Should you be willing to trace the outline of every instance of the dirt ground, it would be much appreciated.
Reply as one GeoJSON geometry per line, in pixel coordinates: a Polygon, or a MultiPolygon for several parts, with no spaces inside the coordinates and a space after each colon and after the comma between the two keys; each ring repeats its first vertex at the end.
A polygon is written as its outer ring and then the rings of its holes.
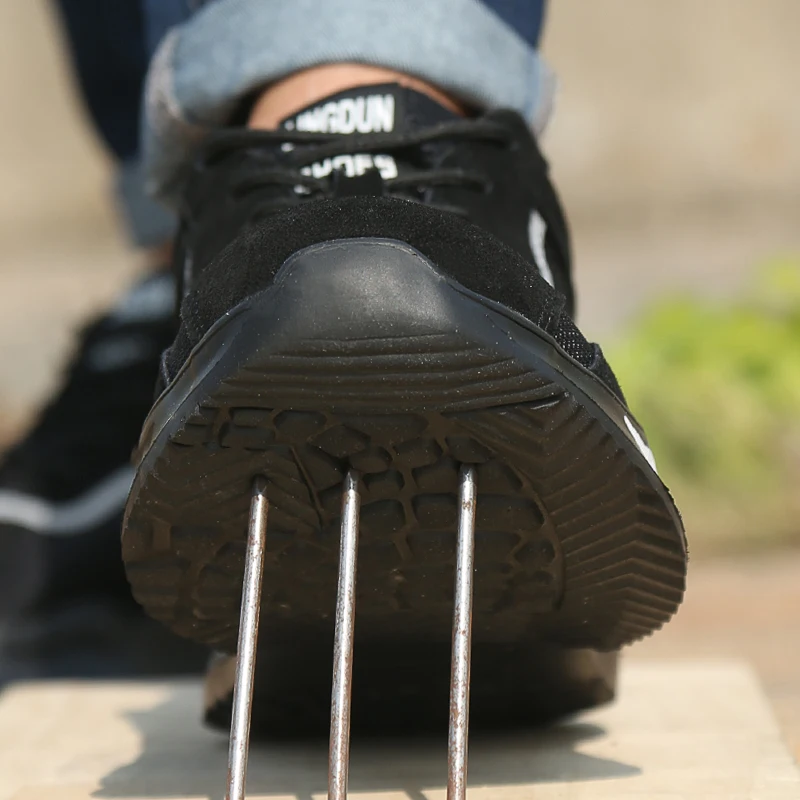
{"type": "Polygon", "coordinates": [[[689,588],[685,603],[674,620],[660,632],[629,650],[629,657],[639,659],[703,658],[736,657],[749,662],[756,670],[765,688],[795,758],[800,760],[800,552],[775,552],[759,557],[706,561],[690,565],[689,588]]]}

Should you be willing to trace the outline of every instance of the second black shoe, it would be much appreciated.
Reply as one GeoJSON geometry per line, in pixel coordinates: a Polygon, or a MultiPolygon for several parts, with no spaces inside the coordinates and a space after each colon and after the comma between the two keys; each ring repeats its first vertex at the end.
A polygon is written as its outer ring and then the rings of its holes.
{"type": "Polygon", "coordinates": [[[153,397],[153,382],[157,376],[160,353],[175,336],[175,281],[170,273],[160,273],[141,280],[125,294],[117,305],[85,327],[60,389],[38,415],[31,430],[4,454],[0,468],[0,623],[15,622],[22,616],[99,592],[129,598],[120,556],[119,533],[125,500],[134,476],[129,457],[153,397]]]}
{"type": "Polygon", "coordinates": [[[11,681],[50,678],[120,677],[200,671],[205,660],[204,649],[169,634],[144,616],[131,597],[121,561],[120,532],[124,504],[133,476],[129,457],[151,403],[161,352],[175,336],[175,281],[168,272],[140,279],[109,311],[85,326],[60,389],[38,416],[32,428],[5,454],[0,467],[0,687],[11,681]]]}
{"type": "Polygon", "coordinates": [[[254,478],[266,477],[270,506],[260,640],[267,724],[308,719],[327,724],[343,478],[352,469],[361,476],[362,502],[357,597],[354,725],[397,712],[410,722],[446,718],[459,467],[474,464],[478,484],[474,622],[473,719],[529,721],[605,700],[613,691],[613,655],[585,660],[586,649],[611,652],[658,629],[675,612],[684,592],[686,548],[680,517],[655,468],[652,454],[599,347],[587,341],[573,323],[570,257],[566,224],[537,146],[518,114],[500,111],[475,119],[459,119],[423,95],[388,84],[341,93],[292,117],[276,132],[229,131],[215,135],[198,156],[183,190],[183,222],[178,266],[184,281],[180,332],[162,362],[163,391],[144,425],[125,521],[122,552],[135,595],[149,612],[182,635],[232,653],[236,646],[249,504],[254,478]]]}

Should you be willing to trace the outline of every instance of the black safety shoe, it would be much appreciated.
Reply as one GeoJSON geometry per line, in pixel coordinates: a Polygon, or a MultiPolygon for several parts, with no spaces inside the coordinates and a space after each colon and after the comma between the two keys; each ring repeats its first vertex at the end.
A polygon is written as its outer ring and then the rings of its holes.
{"type": "Polygon", "coordinates": [[[61,389],[39,415],[33,428],[4,456],[0,470],[0,623],[73,597],[84,598],[98,591],[130,596],[121,564],[119,540],[122,513],[133,476],[130,454],[152,401],[161,350],[174,338],[175,281],[169,273],[147,278],[131,289],[114,309],[85,327],[61,389]]]}
{"type": "Polygon", "coordinates": [[[535,669],[540,657],[553,666],[585,657],[581,647],[610,652],[657,629],[673,615],[685,591],[686,547],[680,517],[655,468],[653,457],[598,346],[587,341],[573,324],[569,245],[565,222],[537,145],[519,115],[501,110],[477,119],[459,119],[425,96],[390,84],[342,92],[290,118],[279,132],[227,131],[214,136],[199,153],[183,189],[183,219],[178,268],[184,280],[180,330],[162,365],[163,391],[144,425],[125,521],[122,551],[135,596],[150,613],[184,636],[232,653],[236,647],[249,504],[254,478],[266,477],[269,503],[259,669],[273,686],[264,716],[274,724],[327,719],[343,479],[353,469],[361,480],[361,539],[358,560],[354,723],[387,714],[387,698],[411,721],[431,712],[446,717],[459,468],[474,464],[477,484],[472,717],[531,719],[544,702],[547,716],[610,698],[613,688],[613,655],[574,669],[586,691],[568,692],[569,667],[535,669]],[[552,685],[543,676],[554,671],[562,677],[552,685]],[[404,681],[385,680],[401,671],[404,681]]]}

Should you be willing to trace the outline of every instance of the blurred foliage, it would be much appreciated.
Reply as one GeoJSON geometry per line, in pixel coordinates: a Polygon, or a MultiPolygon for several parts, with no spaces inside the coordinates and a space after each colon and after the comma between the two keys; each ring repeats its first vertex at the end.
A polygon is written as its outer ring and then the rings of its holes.
{"type": "Polygon", "coordinates": [[[750,291],[734,302],[717,303],[697,298],[674,298],[660,302],[639,319],[609,355],[632,410],[644,426],[664,480],[671,489],[683,513],[693,554],[718,553],[776,543],[800,544],[800,260],[785,260],[764,266],[750,291]]]}

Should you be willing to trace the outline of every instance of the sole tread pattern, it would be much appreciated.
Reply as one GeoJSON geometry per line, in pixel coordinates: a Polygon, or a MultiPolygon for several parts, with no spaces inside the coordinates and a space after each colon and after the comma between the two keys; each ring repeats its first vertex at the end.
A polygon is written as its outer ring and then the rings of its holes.
{"type": "Polygon", "coordinates": [[[456,335],[349,341],[345,352],[326,350],[321,340],[296,344],[292,352],[265,356],[219,381],[168,435],[149,469],[137,481],[127,515],[124,554],[135,596],[150,613],[183,634],[223,649],[235,646],[251,480],[256,474],[268,477],[270,509],[263,601],[265,626],[331,630],[337,573],[341,482],[350,467],[363,473],[358,594],[359,638],[446,641],[450,634],[459,463],[476,463],[478,481],[475,640],[502,643],[543,640],[612,650],[654,631],[673,615],[685,588],[685,552],[670,507],[596,417],[564,388],[512,359],[469,345],[456,335]],[[259,406],[268,386],[269,406],[259,406]]]}

